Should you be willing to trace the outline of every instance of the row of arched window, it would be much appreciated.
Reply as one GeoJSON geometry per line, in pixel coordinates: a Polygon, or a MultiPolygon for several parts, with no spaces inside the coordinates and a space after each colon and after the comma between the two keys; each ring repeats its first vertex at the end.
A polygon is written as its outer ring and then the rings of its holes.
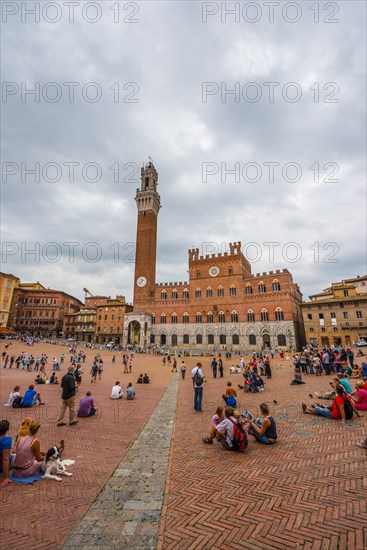
{"type": "MultiPolygon", "coordinates": [[[[180,322],[185,323],[190,323],[190,316],[186,311],[179,322],[179,316],[175,312],[171,314],[170,321],[167,321],[167,317],[166,313],[161,313],[159,322],[164,325],[168,322],[175,324],[180,322]]],[[[223,323],[227,322],[236,323],[238,322],[238,315],[237,311],[233,310],[228,319],[224,311],[219,311],[218,316],[218,322],[223,323]]],[[[206,321],[204,316],[201,312],[197,312],[195,316],[195,323],[214,323],[214,314],[210,310],[206,315],[206,321]]],[[[260,312],[260,322],[266,322],[270,320],[268,311],[264,308],[260,312]]],[[[278,307],[275,311],[275,321],[284,321],[284,314],[281,308],[278,307]]],[[[247,313],[247,322],[254,322],[257,320],[254,312],[250,309],[247,313]]],[[[152,314],[152,322],[153,324],[157,322],[154,314],[152,314]]]]}
{"type": "MultiPolygon", "coordinates": [[[[208,286],[205,291],[205,295],[201,288],[196,288],[195,293],[195,298],[199,299],[205,296],[207,298],[212,298],[214,294],[212,286],[208,286]]],[[[274,280],[271,287],[272,292],[279,292],[281,289],[280,283],[276,280],[274,280]]],[[[260,282],[258,286],[258,293],[265,293],[268,291],[265,282],[260,282]]],[[[254,289],[252,285],[248,283],[245,288],[245,294],[250,295],[254,294],[254,289]]],[[[225,292],[223,286],[219,286],[216,291],[216,295],[219,297],[225,297],[225,292]]],[[[235,285],[231,285],[229,289],[229,296],[237,296],[237,289],[235,285]]],[[[161,300],[168,300],[168,294],[166,290],[161,290],[161,300]]],[[[184,288],[182,295],[182,299],[189,299],[189,290],[184,288]]],[[[171,292],[171,299],[178,299],[179,295],[176,289],[171,292]]]]}
{"type": "MultiPolygon", "coordinates": [[[[204,339],[202,334],[198,334],[190,337],[189,333],[182,336],[182,344],[203,344],[204,339]]],[[[224,334],[219,334],[219,344],[223,345],[227,344],[230,339],[232,345],[240,345],[240,339],[238,334],[234,334],[229,338],[224,334]]],[[[282,334],[277,335],[277,340],[278,346],[286,346],[286,336],[282,334]]],[[[248,344],[253,346],[257,346],[257,340],[256,335],[252,334],[248,336],[248,344]]],[[[208,334],[206,338],[208,345],[213,345],[215,342],[215,334],[208,334]]],[[[178,335],[174,333],[171,337],[171,346],[174,347],[178,346],[178,335]]],[[[160,334],[160,345],[168,345],[168,337],[164,334],[160,334]]],[[[154,334],[152,334],[149,342],[154,344],[156,342],[156,338],[154,334]]],[[[243,342],[244,345],[247,342],[243,342]]]]}

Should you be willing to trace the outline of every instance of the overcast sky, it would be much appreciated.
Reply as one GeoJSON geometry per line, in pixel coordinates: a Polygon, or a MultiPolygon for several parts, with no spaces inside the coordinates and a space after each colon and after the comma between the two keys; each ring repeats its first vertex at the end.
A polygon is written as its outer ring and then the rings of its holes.
{"type": "Polygon", "coordinates": [[[63,1],[41,13],[39,23],[21,7],[34,8],[35,2],[3,2],[2,45],[3,92],[2,103],[2,271],[19,276],[23,282],[38,280],[48,287],[60,289],[82,299],[84,285],[94,294],[124,294],[131,301],[133,282],[133,245],[136,234],[136,208],[134,197],[138,184],[137,168],[152,157],[159,174],[159,189],[162,205],[158,222],[157,282],[187,280],[187,251],[192,245],[206,252],[225,251],[224,243],[240,240],[255,273],[287,267],[306,298],[337,280],[366,274],[365,223],[365,90],[366,2],[321,2],[318,14],[312,2],[295,2],[296,7],[274,6],[274,23],[269,22],[269,8],[259,1],[259,9],[240,3],[239,21],[223,12],[226,3],[178,1],[120,2],[107,1],[88,6],[82,1],[74,5],[74,21],[63,1]],[[39,162],[40,182],[24,170],[34,167],[39,162]],[[23,93],[39,82],[40,97],[23,93]],[[72,182],[70,163],[77,163],[72,182]],[[272,179],[269,163],[276,163],[272,179]],[[227,175],[224,168],[241,172],[227,175]],[[271,251],[268,243],[281,243],[271,251]],[[33,247],[37,255],[24,254],[33,247]],[[271,90],[275,101],[268,101],[271,90]]]}

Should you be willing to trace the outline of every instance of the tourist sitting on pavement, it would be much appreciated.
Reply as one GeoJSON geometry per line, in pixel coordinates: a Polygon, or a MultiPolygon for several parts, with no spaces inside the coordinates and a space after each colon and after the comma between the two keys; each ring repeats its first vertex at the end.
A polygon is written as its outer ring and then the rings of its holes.
{"type": "Polygon", "coordinates": [[[302,379],[302,374],[299,369],[296,368],[294,374],[294,378],[291,383],[291,385],[298,385],[305,384],[305,383],[302,379]]]}
{"type": "Polygon", "coordinates": [[[353,389],[350,383],[345,377],[342,373],[337,373],[336,376],[330,384],[335,390],[338,385],[342,385],[346,393],[350,395],[352,393],[353,389]]]}
{"type": "Polygon", "coordinates": [[[341,419],[344,424],[346,420],[345,402],[349,403],[353,411],[359,418],[360,416],[353,403],[351,399],[345,392],[343,386],[339,385],[336,388],[336,395],[335,400],[333,400],[330,407],[326,407],[319,405],[312,405],[308,408],[306,404],[302,403],[302,409],[305,414],[309,414],[313,415],[322,416],[331,419],[341,419]]]}
{"type": "Polygon", "coordinates": [[[348,361],[342,361],[341,364],[343,371],[343,373],[346,378],[351,378],[349,377],[353,374],[353,370],[352,367],[346,362],[348,361]]]}
{"type": "Polygon", "coordinates": [[[20,386],[16,385],[18,386],[15,386],[12,392],[11,391],[8,398],[8,402],[3,405],[5,406],[10,407],[14,407],[13,406],[15,399],[18,405],[19,406],[22,397],[20,391],[20,386]]]}
{"type": "Polygon", "coordinates": [[[362,376],[367,376],[367,365],[363,360],[361,366],[362,376]]]}
{"type": "Polygon", "coordinates": [[[8,420],[2,420],[0,423],[0,474],[3,474],[3,479],[0,484],[0,487],[4,487],[12,482],[9,477],[9,471],[11,467],[12,461],[12,456],[10,452],[12,447],[12,440],[11,436],[6,435],[9,430],[10,424],[8,420]]]}
{"type": "Polygon", "coordinates": [[[150,383],[150,379],[148,375],[145,372],[144,376],[143,381],[144,384],[148,384],[150,383]]]}
{"type": "Polygon", "coordinates": [[[16,436],[15,443],[16,443],[21,439],[29,435],[30,426],[33,420],[29,417],[25,417],[21,422],[18,432],[16,436]]]}
{"type": "Polygon", "coordinates": [[[223,447],[227,450],[233,450],[234,426],[237,422],[234,409],[228,406],[225,409],[225,417],[215,428],[216,434],[223,447]]]}
{"type": "Polygon", "coordinates": [[[276,442],[277,438],[276,424],[274,419],[269,413],[269,409],[267,404],[263,403],[259,406],[261,414],[263,418],[254,420],[248,419],[247,425],[244,425],[245,429],[248,429],[249,433],[254,436],[260,442],[266,444],[273,444],[276,442]]]}
{"type": "Polygon", "coordinates": [[[202,439],[203,442],[207,444],[212,444],[214,439],[217,435],[216,426],[221,423],[224,417],[223,412],[223,407],[217,407],[216,412],[213,416],[212,418],[211,425],[211,431],[209,437],[203,438],[202,439]]]}
{"type": "Polygon", "coordinates": [[[42,375],[37,375],[36,380],[35,378],[35,383],[38,384],[44,384],[46,383],[44,379],[40,376],[42,375]]]}
{"type": "Polygon", "coordinates": [[[245,385],[238,384],[238,388],[241,389],[242,389],[246,392],[250,391],[249,388],[251,384],[251,381],[248,374],[249,373],[243,372],[243,376],[244,380],[243,384],[245,385]]]}
{"type": "Polygon", "coordinates": [[[358,379],[362,377],[362,371],[361,367],[359,367],[356,363],[353,368],[353,372],[351,376],[348,378],[353,379],[358,379]]]}
{"type": "Polygon", "coordinates": [[[52,372],[52,374],[49,381],[50,384],[59,384],[57,376],[56,377],[55,372],[52,372]]]}
{"type": "Polygon", "coordinates": [[[28,391],[27,389],[23,397],[22,404],[21,406],[24,408],[29,408],[33,406],[38,403],[43,405],[44,404],[41,400],[41,395],[35,390],[34,389],[34,385],[30,385],[28,391]]]}
{"type": "Polygon", "coordinates": [[[126,398],[127,400],[131,400],[135,399],[135,390],[132,384],[133,383],[129,383],[127,388],[126,391],[126,398]]]}
{"type": "Polygon", "coordinates": [[[40,441],[36,436],[41,425],[36,421],[32,421],[29,427],[29,435],[17,441],[16,454],[13,467],[13,476],[22,478],[34,476],[40,472],[42,463],[45,457],[41,454],[40,447],[40,441]]]}
{"type": "Polygon", "coordinates": [[[260,391],[264,391],[264,385],[265,385],[263,380],[261,376],[257,374],[256,375],[256,380],[257,386],[259,390],[260,391]]]}
{"type": "MultiPolygon", "coordinates": [[[[335,398],[336,392],[334,391],[327,391],[325,392],[315,392],[314,394],[317,398],[326,400],[330,400],[335,398]]],[[[308,394],[311,396],[309,397],[313,397],[312,394],[308,394]]]]}
{"type": "Polygon", "coordinates": [[[120,381],[116,381],[115,385],[112,387],[111,396],[112,399],[121,399],[123,396],[123,391],[120,385],[120,381]]]}
{"type": "Polygon", "coordinates": [[[140,375],[137,381],[138,384],[143,384],[143,374],[140,374],[140,375]]]}
{"type": "Polygon", "coordinates": [[[356,383],[356,390],[352,392],[351,396],[354,403],[356,409],[358,410],[367,411],[367,391],[364,387],[365,385],[363,381],[359,379],[356,383]]]}
{"type": "Polygon", "coordinates": [[[86,396],[80,399],[78,411],[77,416],[80,417],[88,417],[92,416],[96,413],[96,409],[94,405],[94,399],[90,396],[92,396],[92,393],[89,389],[86,393],[86,396]]]}
{"type": "Polygon", "coordinates": [[[237,404],[237,399],[236,401],[237,394],[235,389],[232,385],[230,380],[227,383],[227,388],[225,394],[223,395],[222,396],[227,406],[235,408],[237,404]]]}
{"type": "Polygon", "coordinates": [[[263,379],[258,377],[257,372],[251,369],[250,369],[247,374],[247,390],[245,386],[245,391],[250,391],[248,392],[256,393],[262,389],[263,391],[264,387],[264,384],[263,379]]]}

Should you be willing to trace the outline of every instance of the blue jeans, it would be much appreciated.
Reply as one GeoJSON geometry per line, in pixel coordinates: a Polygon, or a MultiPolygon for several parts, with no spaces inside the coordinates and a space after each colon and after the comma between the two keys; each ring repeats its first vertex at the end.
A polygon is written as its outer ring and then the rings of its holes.
{"type": "MultiPolygon", "coordinates": [[[[257,431],[253,428],[251,427],[250,429],[252,434],[253,434],[258,441],[264,444],[272,444],[268,438],[264,435],[259,435],[257,431]]],[[[261,426],[262,424],[262,420],[258,419],[257,418],[256,423],[257,425],[261,426]]]]}
{"type": "Polygon", "coordinates": [[[331,418],[332,420],[333,416],[330,413],[329,409],[320,407],[314,407],[314,411],[319,415],[327,418],[331,418]]]}
{"type": "Polygon", "coordinates": [[[227,397],[228,396],[223,395],[223,398],[226,403],[226,405],[231,407],[236,408],[237,402],[236,403],[236,398],[231,396],[227,397]]]}
{"type": "Polygon", "coordinates": [[[197,388],[194,388],[194,410],[196,411],[200,411],[201,413],[202,405],[203,388],[201,387],[197,388]]]}
{"type": "Polygon", "coordinates": [[[256,439],[260,442],[264,444],[272,444],[269,439],[265,436],[264,435],[260,436],[254,429],[252,432],[256,439]]]}

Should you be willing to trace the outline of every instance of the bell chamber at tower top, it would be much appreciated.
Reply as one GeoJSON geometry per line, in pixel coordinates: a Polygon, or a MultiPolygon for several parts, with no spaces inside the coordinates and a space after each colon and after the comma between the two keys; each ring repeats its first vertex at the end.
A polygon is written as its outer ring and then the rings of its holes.
{"type": "Polygon", "coordinates": [[[141,191],[145,191],[150,190],[156,191],[158,183],[158,174],[152,162],[148,162],[148,163],[144,165],[141,169],[141,191]]]}
{"type": "Polygon", "coordinates": [[[160,203],[160,197],[157,191],[158,179],[158,173],[155,168],[153,162],[149,162],[141,167],[141,187],[137,189],[136,197],[135,198],[139,212],[144,211],[153,211],[157,215],[161,206],[160,203]]]}

